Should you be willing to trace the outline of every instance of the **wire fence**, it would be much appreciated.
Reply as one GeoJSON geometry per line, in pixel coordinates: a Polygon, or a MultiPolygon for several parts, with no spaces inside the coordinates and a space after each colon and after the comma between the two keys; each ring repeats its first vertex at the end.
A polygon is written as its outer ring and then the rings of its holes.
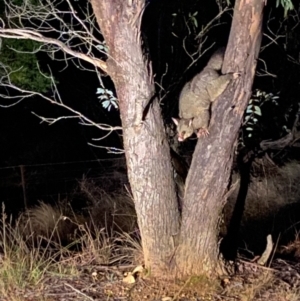
{"type": "Polygon", "coordinates": [[[118,190],[128,183],[126,169],[125,158],[119,158],[115,159],[92,160],[84,161],[67,162],[27,165],[9,166],[0,168],[0,200],[5,206],[7,212],[14,213],[18,212],[24,208],[29,207],[40,201],[51,203],[67,198],[73,195],[79,185],[79,181],[86,179],[93,181],[102,187],[106,191],[118,190]]]}

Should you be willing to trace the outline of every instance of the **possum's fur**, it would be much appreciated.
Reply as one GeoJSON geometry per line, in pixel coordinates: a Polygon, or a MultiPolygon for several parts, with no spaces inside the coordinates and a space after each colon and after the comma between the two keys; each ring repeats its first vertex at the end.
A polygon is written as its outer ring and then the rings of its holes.
{"type": "Polygon", "coordinates": [[[224,92],[230,81],[238,74],[220,74],[224,58],[225,49],[221,48],[214,53],[204,69],[185,85],[180,95],[179,102],[179,115],[180,119],[173,118],[174,123],[177,125],[178,137],[178,141],[183,141],[189,137],[195,132],[197,132],[197,137],[205,136],[209,134],[208,129],[210,118],[210,111],[211,103],[219,97],[224,92]]]}

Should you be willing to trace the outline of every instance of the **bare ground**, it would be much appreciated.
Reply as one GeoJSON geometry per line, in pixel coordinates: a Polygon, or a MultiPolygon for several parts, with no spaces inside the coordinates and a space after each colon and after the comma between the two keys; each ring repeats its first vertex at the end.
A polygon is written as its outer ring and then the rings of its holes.
{"type": "Polygon", "coordinates": [[[300,301],[300,264],[292,263],[282,260],[275,260],[270,267],[262,267],[253,262],[240,259],[235,265],[236,274],[213,281],[203,277],[191,277],[185,281],[164,281],[147,276],[137,275],[135,283],[130,284],[123,282],[125,273],[133,270],[133,266],[125,266],[113,267],[90,265],[78,266],[76,272],[73,270],[72,275],[54,274],[50,271],[45,274],[38,285],[25,287],[14,291],[7,290],[7,297],[0,297],[0,301],[73,301],[94,300],[127,301],[145,300],[156,301],[160,300],[165,301],[177,300],[182,301],[198,301],[202,300],[221,301],[239,300],[244,301],[252,300],[259,301],[300,301]]]}

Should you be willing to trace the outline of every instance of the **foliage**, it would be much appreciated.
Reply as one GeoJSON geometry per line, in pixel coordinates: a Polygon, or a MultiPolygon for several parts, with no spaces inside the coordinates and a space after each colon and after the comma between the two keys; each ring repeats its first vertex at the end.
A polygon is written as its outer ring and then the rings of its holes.
{"type": "Polygon", "coordinates": [[[14,40],[2,39],[2,46],[0,51],[1,55],[1,63],[0,74],[3,78],[8,71],[10,75],[10,80],[12,84],[17,86],[23,89],[33,90],[37,92],[47,92],[51,86],[51,82],[50,78],[42,74],[39,68],[38,62],[36,54],[39,49],[39,43],[34,41],[28,40],[14,40]],[[32,55],[33,52],[36,55],[32,55]]]}
{"type": "MultiPolygon", "coordinates": [[[[276,107],[280,106],[279,97],[277,94],[270,93],[257,89],[253,93],[245,112],[244,117],[243,126],[241,130],[241,135],[239,141],[242,146],[246,143],[246,144],[250,144],[255,141],[262,140],[261,134],[263,126],[262,125],[264,121],[267,114],[271,113],[266,111],[271,109],[270,107],[266,110],[263,106],[267,103],[272,107],[276,107]]],[[[286,125],[281,125],[282,129],[286,129],[286,125]]]]}
{"type": "MultiPolygon", "coordinates": [[[[33,90],[37,92],[47,92],[51,86],[51,81],[46,74],[42,74],[38,65],[38,59],[37,54],[40,49],[40,43],[30,40],[23,40],[2,38],[0,41],[0,52],[1,56],[0,69],[1,82],[6,81],[22,89],[33,90]],[[9,79],[6,78],[9,73],[9,79]]],[[[1,1],[0,8],[0,17],[6,22],[9,14],[5,10],[5,3],[1,1]]],[[[22,5],[25,1],[15,0],[11,4],[18,5],[22,5]]],[[[37,4],[37,0],[26,1],[29,3],[35,5],[37,4]]]]}
{"type": "Polygon", "coordinates": [[[276,0],[276,6],[277,8],[280,4],[284,9],[284,14],[285,18],[287,16],[287,12],[290,10],[294,9],[294,4],[293,6],[292,0],[276,0]]]}
{"type": "Polygon", "coordinates": [[[256,118],[262,117],[261,107],[265,102],[270,101],[276,106],[280,105],[279,104],[277,100],[279,99],[279,96],[274,95],[271,93],[267,93],[258,89],[256,89],[252,95],[252,97],[249,102],[249,103],[245,112],[245,116],[244,121],[247,127],[244,129],[249,132],[247,136],[250,137],[252,136],[252,132],[258,124],[258,119],[256,118]]]}
{"type": "Polygon", "coordinates": [[[108,53],[108,49],[109,50],[107,46],[105,41],[103,41],[102,44],[99,44],[95,47],[98,49],[103,52],[108,53]]]}
{"type": "Polygon", "coordinates": [[[97,97],[99,98],[102,104],[103,108],[107,109],[109,112],[113,106],[116,109],[118,109],[118,101],[116,97],[114,96],[112,91],[104,88],[97,88],[96,94],[100,94],[101,95],[97,97]]]}

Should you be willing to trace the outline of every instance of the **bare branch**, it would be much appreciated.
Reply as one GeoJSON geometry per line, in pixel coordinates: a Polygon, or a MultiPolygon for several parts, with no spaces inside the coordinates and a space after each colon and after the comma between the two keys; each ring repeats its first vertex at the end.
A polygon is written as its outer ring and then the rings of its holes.
{"type": "MultiPolygon", "coordinates": [[[[207,39],[207,35],[210,30],[215,27],[221,25],[221,23],[215,24],[217,20],[219,20],[224,13],[231,10],[230,8],[226,7],[224,9],[220,10],[218,14],[209,22],[204,26],[198,34],[195,39],[200,40],[198,50],[191,54],[187,51],[185,44],[185,38],[183,42],[183,47],[187,55],[191,58],[191,62],[189,66],[186,69],[186,71],[190,69],[211,47],[213,47],[214,43],[208,47],[207,46],[203,52],[202,48],[204,48],[204,46],[207,39]]],[[[185,25],[189,28],[187,21],[185,25]]]]}
{"type": "Polygon", "coordinates": [[[218,14],[209,22],[207,24],[201,31],[197,36],[196,39],[202,38],[205,34],[207,34],[212,27],[216,26],[218,25],[213,23],[217,21],[215,20],[219,20],[222,15],[226,12],[233,9],[226,7],[224,9],[220,10],[218,14]]]}
{"type": "MultiPolygon", "coordinates": [[[[90,7],[88,1],[85,7],[81,10],[76,11],[70,0],[43,0],[33,1],[25,0],[21,2],[21,5],[14,4],[13,1],[4,0],[6,8],[5,17],[0,18],[0,43],[2,38],[21,40],[31,40],[41,43],[38,48],[31,51],[32,54],[42,51],[46,52],[52,59],[57,59],[56,54],[60,50],[63,54],[63,61],[65,61],[67,68],[69,59],[79,68],[90,71],[92,70],[82,65],[83,61],[91,64],[99,80],[100,86],[103,86],[101,75],[102,72],[108,72],[105,60],[109,57],[108,50],[97,25],[93,12],[90,12],[90,7]]],[[[11,70],[10,67],[0,63],[1,70],[0,85],[6,91],[0,93],[2,100],[0,107],[7,108],[16,105],[27,98],[38,96],[50,103],[67,110],[69,114],[65,116],[55,117],[49,117],[41,116],[33,112],[31,113],[40,118],[41,122],[45,122],[51,125],[63,119],[78,119],[80,124],[87,126],[93,126],[106,133],[99,140],[103,139],[116,130],[122,130],[121,126],[112,126],[101,123],[97,123],[93,121],[80,112],[65,104],[61,98],[52,75],[48,76],[42,73],[38,66],[40,73],[51,80],[53,92],[53,98],[49,97],[41,93],[24,89],[15,85],[11,80],[13,73],[20,70],[11,70]],[[10,95],[10,90],[15,91],[10,95]]],[[[17,49],[12,49],[12,51],[21,52],[17,49]]],[[[115,150],[117,153],[121,150],[115,150]]]]}
{"type": "Polygon", "coordinates": [[[83,60],[90,63],[106,72],[107,72],[107,64],[102,60],[94,58],[79,52],[71,49],[63,43],[56,39],[46,37],[38,33],[26,30],[18,29],[6,29],[0,28],[0,37],[12,39],[18,39],[31,40],[47,44],[54,45],[59,47],[59,49],[72,56],[83,60]]]}
{"type": "Polygon", "coordinates": [[[256,73],[256,75],[262,77],[266,76],[270,76],[276,78],[277,78],[277,75],[275,74],[270,73],[267,69],[267,65],[265,61],[264,60],[260,58],[259,61],[261,61],[263,63],[264,67],[264,69],[261,68],[261,70],[257,70],[256,73]]]}
{"type": "Polygon", "coordinates": [[[261,141],[260,144],[261,149],[265,151],[269,149],[277,150],[281,150],[290,145],[293,140],[293,134],[290,132],[285,136],[279,139],[274,141],[266,140],[261,141]]]}
{"type": "Polygon", "coordinates": [[[113,147],[109,147],[101,146],[90,143],[87,144],[89,145],[97,148],[106,149],[108,153],[115,154],[119,154],[117,155],[124,154],[124,150],[122,149],[117,148],[113,147]]]}
{"type": "Polygon", "coordinates": [[[10,96],[6,94],[0,94],[3,99],[13,99],[17,98],[19,100],[13,104],[5,105],[0,105],[0,107],[9,107],[17,104],[23,100],[34,96],[38,96],[42,98],[50,103],[65,109],[74,114],[73,115],[67,116],[61,116],[56,118],[48,117],[43,117],[33,112],[32,113],[36,116],[40,118],[42,122],[46,122],[51,125],[62,119],[79,119],[81,124],[87,126],[93,126],[103,131],[110,132],[105,135],[102,139],[106,137],[114,131],[117,130],[122,130],[122,127],[116,126],[116,127],[105,124],[95,122],[90,119],[84,115],[80,112],[74,109],[63,103],[61,99],[57,89],[53,77],[52,79],[52,83],[56,94],[58,98],[58,100],[53,99],[38,92],[31,91],[23,89],[14,85],[10,81],[8,84],[2,83],[2,87],[11,88],[21,93],[22,96],[18,95],[19,96],[10,96]]]}
{"type": "Polygon", "coordinates": [[[46,51],[50,55],[60,50],[74,58],[80,59],[90,63],[96,67],[101,69],[107,73],[107,66],[105,62],[98,57],[108,56],[104,41],[97,38],[102,36],[96,24],[94,15],[89,10],[88,2],[84,13],[80,12],[83,18],[80,18],[78,13],[69,0],[63,1],[40,0],[34,5],[32,1],[24,0],[22,5],[17,5],[10,1],[4,0],[6,7],[6,19],[0,19],[0,37],[14,39],[28,39],[42,43],[45,47],[46,51]],[[59,9],[60,5],[66,7],[65,3],[67,3],[67,9],[59,9]],[[52,49],[48,48],[52,45],[52,49]]]}

